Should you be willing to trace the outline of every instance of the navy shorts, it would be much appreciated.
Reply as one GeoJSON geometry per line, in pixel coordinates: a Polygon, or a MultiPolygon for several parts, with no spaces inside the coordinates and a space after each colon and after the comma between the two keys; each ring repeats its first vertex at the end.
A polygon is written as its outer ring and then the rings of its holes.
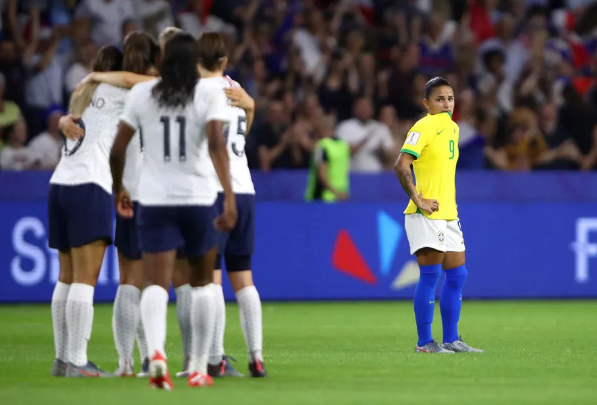
{"type": "MultiPolygon", "coordinates": [[[[218,252],[220,256],[239,256],[250,257],[254,251],[255,227],[255,194],[236,194],[236,199],[238,216],[236,225],[234,229],[227,233],[220,233],[218,241],[218,252]]],[[[219,193],[216,203],[219,214],[223,211],[224,199],[223,193],[219,193]]],[[[220,264],[216,263],[217,268],[222,268],[217,266],[220,264]]]]}
{"type": "Polygon", "coordinates": [[[49,247],[62,251],[66,251],[72,248],[80,247],[101,239],[105,240],[108,245],[112,244],[113,203],[112,196],[98,185],[91,183],[74,186],[51,184],[49,189],[48,204],[49,236],[49,247]]]}
{"type": "Polygon", "coordinates": [[[215,206],[147,206],[139,205],[137,223],[141,252],[155,253],[178,249],[184,246],[184,253],[186,257],[195,257],[203,255],[216,246],[218,235],[213,223],[217,215],[215,206]]]}
{"type": "Polygon", "coordinates": [[[133,210],[134,214],[133,218],[124,218],[118,215],[116,217],[116,223],[114,243],[118,249],[118,253],[130,260],[140,260],[142,256],[139,241],[136,219],[139,205],[137,202],[133,202],[133,210]]]}

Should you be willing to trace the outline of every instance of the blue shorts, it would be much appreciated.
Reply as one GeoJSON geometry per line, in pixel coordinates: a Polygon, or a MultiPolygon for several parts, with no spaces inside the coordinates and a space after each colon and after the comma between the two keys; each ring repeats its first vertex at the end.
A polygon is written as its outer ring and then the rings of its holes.
{"type": "MultiPolygon", "coordinates": [[[[250,260],[254,250],[255,228],[255,194],[236,194],[237,211],[238,215],[236,225],[234,229],[227,233],[219,233],[218,244],[218,257],[216,261],[216,269],[222,269],[221,260],[223,256],[226,260],[226,266],[228,271],[237,271],[250,269],[250,260]],[[229,261],[239,262],[236,260],[227,260],[232,257],[244,259],[236,265],[230,265],[229,261]]],[[[224,199],[223,193],[219,193],[216,203],[219,214],[223,211],[224,199]]]]}
{"type": "Polygon", "coordinates": [[[51,184],[48,197],[49,247],[63,251],[86,245],[97,240],[105,240],[108,245],[112,244],[113,199],[111,195],[98,185],[91,183],[74,186],[51,184]]]}
{"type": "Polygon", "coordinates": [[[130,260],[140,260],[142,256],[139,241],[136,219],[139,209],[138,210],[139,205],[137,202],[133,202],[133,206],[134,218],[124,218],[118,215],[116,217],[116,223],[114,244],[118,249],[118,253],[130,260]]]}
{"type": "Polygon", "coordinates": [[[139,205],[137,216],[137,223],[141,252],[155,253],[178,249],[184,246],[184,253],[186,257],[197,257],[203,255],[216,246],[218,234],[213,223],[216,217],[216,211],[215,206],[147,206],[139,205]]]}

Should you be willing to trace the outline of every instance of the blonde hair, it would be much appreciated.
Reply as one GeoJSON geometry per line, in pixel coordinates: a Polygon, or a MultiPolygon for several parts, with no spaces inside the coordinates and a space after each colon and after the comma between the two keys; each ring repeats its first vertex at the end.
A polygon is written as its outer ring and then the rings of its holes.
{"type": "MultiPolygon", "coordinates": [[[[121,51],[117,48],[113,46],[103,46],[98,52],[94,61],[93,70],[95,72],[117,71],[122,69],[123,56],[121,51]]],[[[69,105],[69,112],[76,116],[81,116],[90,103],[94,93],[100,83],[94,82],[86,82],[72,93],[69,105]]]]}
{"type": "Polygon", "coordinates": [[[183,32],[183,30],[176,27],[167,27],[159,34],[158,39],[160,46],[165,45],[165,43],[169,40],[175,35],[179,33],[183,32]]]}
{"type": "Polygon", "coordinates": [[[89,105],[92,99],[94,93],[100,83],[96,82],[87,82],[82,85],[77,89],[73,93],[70,100],[69,108],[69,112],[75,116],[81,116],[86,109],[89,105]]]}

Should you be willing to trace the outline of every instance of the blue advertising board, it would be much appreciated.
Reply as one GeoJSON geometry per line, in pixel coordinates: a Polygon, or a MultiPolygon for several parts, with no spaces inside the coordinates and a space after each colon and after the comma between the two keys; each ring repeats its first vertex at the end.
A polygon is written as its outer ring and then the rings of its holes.
{"type": "MultiPolygon", "coordinates": [[[[305,203],[300,201],[276,201],[261,201],[257,202],[256,250],[253,261],[254,279],[263,300],[315,300],[404,299],[411,298],[418,278],[418,266],[409,252],[404,226],[404,201],[390,202],[383,198],[377,203],[355,198],[353,202],[338,204],[305,203]]],[[[584,197],[555,195],[552,202],[548,197],[542,203],[533,198],[521,201],[509,199],[492,202],[483,196],[459,198],[459,211],[467,249],[467,264],[469,275],[464,293],[465,297],[483,299],[597,297],[597,205],[591,191],[585,191],[584,197]]],[[[33,196],[22,190],[29,186],[22,181],[19,186],[15,186],[14,199],[9,199],[5,188],[0,202],[0,302],[49,302],[59,272],[58,254],[47,247],[47,221],[46,204],[43,195],[33,196]]],[[[104,261],[95,296],[96,301],[113,301],[119,277],[116,251],[110,247],[104,261]]],[[[226,299],[234,299],[230,287],[225,284],[226,299]]]]}

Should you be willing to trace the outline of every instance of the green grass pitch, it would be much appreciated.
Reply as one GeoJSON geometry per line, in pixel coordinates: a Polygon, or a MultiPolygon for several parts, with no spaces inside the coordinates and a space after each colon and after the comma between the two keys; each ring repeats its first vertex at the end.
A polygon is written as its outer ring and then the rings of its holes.
{"type": "MultiPolygon", "coordinates": [[[[597,404],[597,301],[558,301],[554,302],[465,302],[460,329],[466,342],[486,350],[483,354],[431,355],[414,353],[416,338],[412,305],[406,302],[348,303],[264,303],[264,351],[269,377],[263,380],[245,378],[216,380],[213,387],[205,389],[189,389],[185,380],[175,380],[172,393],[149,389],[147,379],[56,379],[48,376],[54,353],[49,306],[0,306],[0,404],[12,405],[45,404],[117,405],[142,404],[295,404],[308,405],[393,404],[597,404]]],[[[89,346],[89,358],[107,370],[113,371],[118,363],[111,329],[111,305],[97,305],[95,311],[94,331],[89,346]]],[[[235,305],[229,303],[226,342],[227,353],[238,358],[237,368],[242,372],[246,371],[246,353],[235,305]]],[[[171,305],[168,317],[168,353],[172,372],[179,371],[181,364],[181,345],[174,309],[171,305]]],[[[435,316],[434,335],[441,340],[441,323],[438,309],[435,316]]]]}

